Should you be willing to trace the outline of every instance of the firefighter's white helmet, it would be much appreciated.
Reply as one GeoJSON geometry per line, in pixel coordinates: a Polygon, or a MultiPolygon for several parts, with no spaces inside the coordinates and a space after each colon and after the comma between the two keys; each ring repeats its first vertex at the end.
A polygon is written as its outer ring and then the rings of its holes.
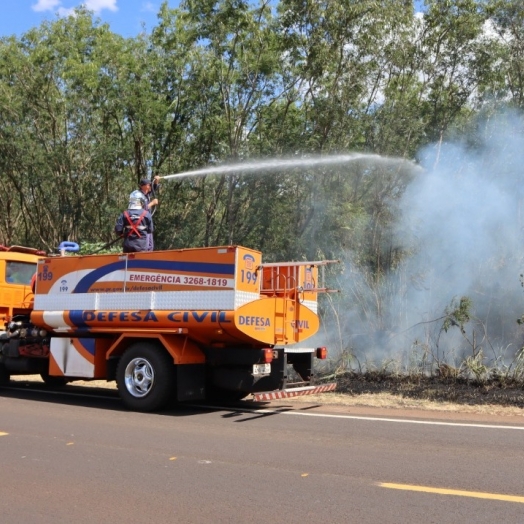
{"type": "Polygon", "coordinates": [[[128,209],[144,209],[146,204],[146,200],[142,192],[135,190],[130,195],[129,200],[128,209]]]}

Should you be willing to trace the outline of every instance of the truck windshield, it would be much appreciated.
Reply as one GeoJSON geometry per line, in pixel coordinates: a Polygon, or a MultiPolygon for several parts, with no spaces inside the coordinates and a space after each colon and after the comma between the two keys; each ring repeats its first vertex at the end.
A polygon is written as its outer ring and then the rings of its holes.
{"type": "Polygon", "coordinates": [[[37,265],[32,263],[19,262],[7,261],[6,266],[5,281],[9,283],[22,284],[29,285],[31,282],[31,280],[37,269],[37,265]]]}

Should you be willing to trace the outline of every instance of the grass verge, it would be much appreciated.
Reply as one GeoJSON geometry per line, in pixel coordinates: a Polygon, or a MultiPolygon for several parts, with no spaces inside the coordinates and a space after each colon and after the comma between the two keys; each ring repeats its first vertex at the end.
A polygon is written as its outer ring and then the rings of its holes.
{"type": "MultiPolygon", "coordinates": [[[[336,392],[317,396],[318,401],[330,404],[379,407],[384,408],[412,408],[434,411],[447,411],[491,414],[524,415],[524,388],[521,382],[493,379],[478,381],[465,379],[461,377],[454,378],[418,375],[400,375],[374,371],[362,372],[349,371],[325,378],[338,383],[336,392]]],[[[304,401],[315,399],[312,397],[303,397],[304,401]]]]}

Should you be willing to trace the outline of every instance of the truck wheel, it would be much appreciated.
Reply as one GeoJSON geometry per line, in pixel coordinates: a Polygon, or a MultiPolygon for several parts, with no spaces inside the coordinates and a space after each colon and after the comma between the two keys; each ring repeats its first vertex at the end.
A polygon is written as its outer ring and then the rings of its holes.
{"type": "Polygon", "coordinates": [[[116,377],[119,394],[126,407],[133,410],[145,412],[159,410],[167,404],[175,390],[175,369],[172,358],[163,347],[151,342],[139,342],[130,346],[121,357],[117,367],[116,377]]]}
{"type": "Polygon", "coordinates": [[[0,364],[0,386],[2,385],[6,385],[9,383],[10,379],[10,375],[4,365],[0,364]]]}

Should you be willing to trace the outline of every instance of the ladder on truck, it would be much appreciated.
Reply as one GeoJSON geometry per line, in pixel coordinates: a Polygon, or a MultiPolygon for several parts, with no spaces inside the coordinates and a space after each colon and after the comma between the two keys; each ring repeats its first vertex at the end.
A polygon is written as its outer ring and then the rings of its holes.
{"type": "Polygon", "coordinates": [[[339,263],[339,260],[324,260],[320,261],[287,262],[271,263],[264,263],[259,266],[262,272],[261,294],[285,298],[281,303],[283,311],[277,311],[276,316],[282,323],[276,335],[278,342],[284,343],[298,343],[298,308],[295,304],[304,303],[304,293],[319,293],[338,292],[338,290],[327,288],[325,284],[325,267],[330,264],[339,263]],[[314,278],[309,282],[299,280],[306,278],[304,269],[318,268],[317,277],[318,283],[314,278]],[[286,326],[291,325],[287,322],[291,322],[294,327],[291,340],[287,335],[286,326]],[[291,310],[293,317],[288,317],[291,310]]]}

